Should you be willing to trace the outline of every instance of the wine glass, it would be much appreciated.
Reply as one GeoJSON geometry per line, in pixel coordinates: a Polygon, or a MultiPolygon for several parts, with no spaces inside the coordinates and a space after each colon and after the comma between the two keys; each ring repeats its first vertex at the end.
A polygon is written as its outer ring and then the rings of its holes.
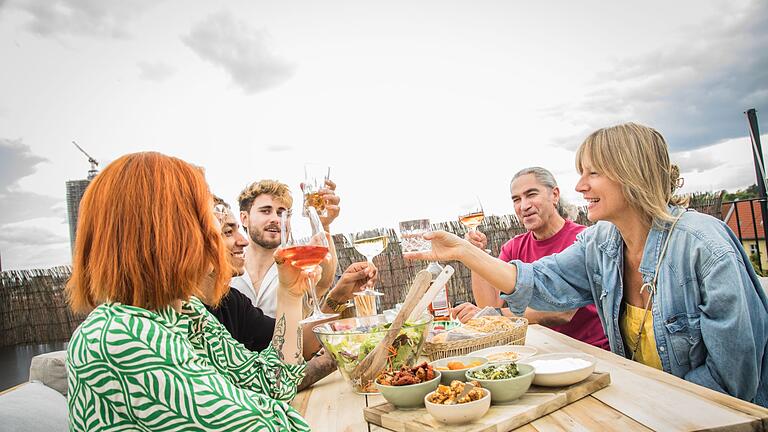
{"type": "Polygon", "coordinates": [[[485,216],[483,208],[478,196],[473,198],[460,205],[461,209],[461,213],[458,220],[467,228],[469,232],[473,232],[477,230],[477,228],[483,221],[485,216]]]}
{"type": "MultiPolygon", "coordinates": [[[[476,232],[478,227],[483,221],[485,217],[484,211],[481,203],[479,197],[475,196],[475,197],[467,200],[467,201],[460,205],[460,213],[459,220],[462,225],[464,225],[468,232],[476,232]]],[[[487,253],[491,253],[491,249],[483,249],[487,253]]]]}
{"type": "MultiPolygon", "coordinates": [[[[357,233],[344,235],[347,242],[359,253],[364,256],[369,264],[373,264],[373,258],[382,253],[387,247],[389,242],[389,238],[386,234],[376,230],[368,230],[357,233]]],[[[383,293],[377,291],[371,286],[367,286],[365,290],[353,294],[358,295],[362,295],[383,296],[383,293]]]]}
{"type": "Polygon", "coordinates": [[[228,217],[232,211],[222,204],[218,204],[214,206],[214,215],[219,224],[219,225],[223,226],[226,222],[227,217],[228,217]]]}
{"type": "Polygon", "coordinates": [[[330,167],[326,165],[314,164],[307,163],[304,168],[305,176],[302,186],[304,201],[304,206],[303,215],[308,217],[308,208],[312,207],[316,208],[317,212],[320,216],[327,216],[327,211],[325,208],[325,203],[319,190],[326,187],[326,182],[329,178],[330,174],[330,167]]]}
{"type": "MultiPolygon", "coordinates": [[[[418,219],[416,220],[404,221],[399,223],[399,230],[402,252],[416,252],[431,251],[431,241],[423,239],[423,234],[431,231],[430,219],[418,219]]],[[[433,279],[442,272],[443,268],[436,262],[430,261],[426,269],[432,273],[433,279]]]]}
{"type": "Polygon", "coordinates": [[[326,257],[329,252],[329,244],[318,215],[317,210],[313,207],[307,207],[307,218],[292,219],[288,211],[282,211],[281,216],[281,247],[278,254],[296,267],[302,269],[305,276],[307,286],[313,305],[313,311],[310,316],[300,321],[301,324],[327,319],[340,315],[323,313],[320,309],[315,288],[315,282],[312,274],[326,257]]]}

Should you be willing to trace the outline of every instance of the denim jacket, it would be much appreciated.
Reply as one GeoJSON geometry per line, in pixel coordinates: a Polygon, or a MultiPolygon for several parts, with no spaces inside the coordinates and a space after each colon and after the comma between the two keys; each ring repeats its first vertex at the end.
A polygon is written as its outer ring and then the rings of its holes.
{"type": "MultiPolygon", "coordinates": [[[[768,407],[768,299],[746,254],[732,231],[720,220],[692,211],[685,211],[672,232],[668,249],[660,267],[652,309],[654,335],[663,370],[691,382],[768,407]]],[[[580,233],[575,244],[560,253],[543,258],[531,264],[511,260],[518,270],[516,289],[512,294],[502,296],[514,313],[521,314],[527,306],[544,311],[570,310],[594,303],[614,353],[627,357],[619,325],[619,317],[623,295],[623,240],[616,226],[608,222],[600,222],[580,233]]],[[[671,223],[656,221],[649,232],[639,270],[645,283],[652,281],[662,247],[670,232],[671,223]]],[[[680,209],[669,208],[678,214],[680,209]]]]}

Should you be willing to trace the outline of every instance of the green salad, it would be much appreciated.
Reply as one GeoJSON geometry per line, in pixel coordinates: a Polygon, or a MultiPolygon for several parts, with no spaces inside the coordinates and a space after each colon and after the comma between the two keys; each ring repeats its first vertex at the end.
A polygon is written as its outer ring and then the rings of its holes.
{"type": "MultiPolygon", "coordinates": [[[[334,357],[341,372],[347,374],[353,370],[383,339],[390,324],[386,323],[369,328],[370,333],[359,334],[360,328],[346,333],[342,331],[327,338],[326,347],[334,357]]],[[[411,363],[416,360],[416,355],[423,341],[423,324],[417,325],[406,323],[391,345],[398,352],[392,359],[392,368],[396,370],[402,366],[411,363]]]]}
{"type": "Polygon", "coordinates": [[[485,380],[496,380],[513,378],[519,375],[519,372],[515,363],[508,363],[510,364],[496,365],[489,366],[479,370],[474,371],[471,373],[474,378],[485,380]]]}

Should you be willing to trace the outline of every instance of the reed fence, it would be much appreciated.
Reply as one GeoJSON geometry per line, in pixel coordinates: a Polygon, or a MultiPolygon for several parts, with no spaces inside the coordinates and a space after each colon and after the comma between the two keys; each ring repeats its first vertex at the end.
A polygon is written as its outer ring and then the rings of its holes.
{"type": "Polygon", "coordinates": [[[71,273],[71,268],[66,266],[46,269],[7,271],[0,273],[0,347],[23,344],[44,343],[67,341],[76,327],[81,323],[84,317],[73,314],[66,301],[64,287],[71,273]]]}
{"type": "MultiPolygon", "coordinates": [[[[81,323],[84,317],[72,313],[66,302],[64,288],[72,269],[66,265],[49,269],[6,271],[0,273],[0,347],[22,344],[60,342],[67,341],[76,327],[81,323]]],[[[373,260],[379,269],[379,281],[376,288],[384,294],[380,301],[379,310],[390,309],[405,297],[405,292],[417,271],[427,266],[423,263],[404,262],[395,230],[383,228],[378,231],[388,237],[390,246],[373,260]]],[[[503,243],[516,235],[523,233],[525,229],[514,215],[487,216],[479,228],[488,238],[492,255],[497,256],[503,243]]],[[[469,270],[459,262],[447,262],[457,270],[447,286],[450,301],[454,304],[466,301],[474,302],[469,270]]],[[[722,194],[707,194],[692,197],[691,207],[720,218],[722,194]]],[[[349,264],[366,259],[344,241],[343,235],[334,235],[339,259],[339,272],[343,271],[349,264]]],[[[435,223],[432,228],[448,231],[463,237],[466,229],[457,221],[435,223]]],[[[590,226],[585,209],[580,208],[575,219],[579,223],[590,226]]]]}

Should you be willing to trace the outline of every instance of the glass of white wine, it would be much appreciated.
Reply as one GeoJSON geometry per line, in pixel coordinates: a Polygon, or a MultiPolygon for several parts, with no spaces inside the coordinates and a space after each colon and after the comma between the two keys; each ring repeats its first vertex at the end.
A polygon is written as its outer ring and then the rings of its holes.
{"type": "MultiPolygon", "coordinates": [[[[345,237],[350,245],[354,247],[357,252],[364,256],[369,264],[373,264],[373,259],[384,251],[387,247],[389,243],[389,238],[387,234],[377,230],[369,230],[356,233],[350,234],[345,237]]],[[[363,291],[355,293],[355,295],[366,295],[381,296],[384,294],[372,288],[374,287],[369,285],[363,291]]]]}

